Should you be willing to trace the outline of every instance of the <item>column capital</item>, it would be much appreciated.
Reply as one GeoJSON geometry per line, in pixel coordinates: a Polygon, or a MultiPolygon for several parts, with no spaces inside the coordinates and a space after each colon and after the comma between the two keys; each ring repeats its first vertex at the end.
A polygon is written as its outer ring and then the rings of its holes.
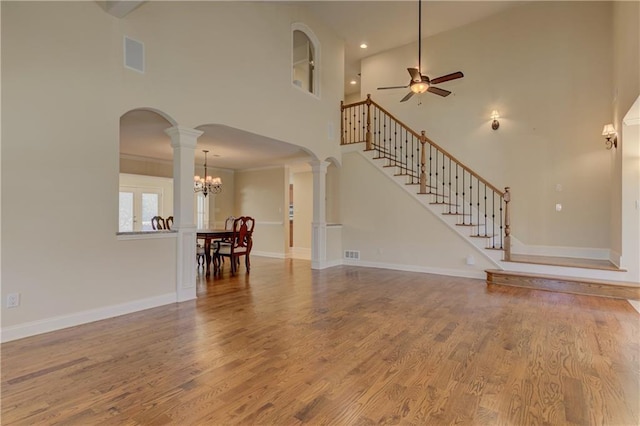
{"type": "Polygon", "coordinates": [[[312,168],[312,172],[314,173],[323,172],[321,173],[326,173],[328,167],[330,163],[330,162],[322,160],[314,160],[309,162],[312,168]]]}
{"type": "Polygon", "coordinates": [[[197,138],[201,136],[205,132],[198,130],[180,126],[175,126],[164,130],[171,138],[171,146],[175,148],[180,147],[195,148],[197,143],[197,138]]]}

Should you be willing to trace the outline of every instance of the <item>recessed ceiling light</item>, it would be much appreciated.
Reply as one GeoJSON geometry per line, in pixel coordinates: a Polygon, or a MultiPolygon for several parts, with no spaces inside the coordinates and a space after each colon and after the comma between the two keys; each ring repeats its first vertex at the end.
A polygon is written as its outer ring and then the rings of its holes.
{"type": "Polygon", "coordinates": [[[357,81],[355,80],[351,80],[350,83],[352,85],[356,85],[357,83],[357,81]]]}
{"type": "Polygon", "coordinates": [[[360,46],[361,49],[365,49],[369,46],[365,43],[362,43],[360,46]]]}

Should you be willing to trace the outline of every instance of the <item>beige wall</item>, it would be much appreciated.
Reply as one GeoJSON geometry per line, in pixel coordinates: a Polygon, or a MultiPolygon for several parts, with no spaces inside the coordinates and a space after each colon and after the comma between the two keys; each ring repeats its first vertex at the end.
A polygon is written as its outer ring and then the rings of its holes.
{"type": "Polygon", "coordinates": [[[341,212],[343,220],[342,237],[342,250],[360,250],[360,263],[368,262],[383,267],[405,268],[443,272],[480,276],[485,269],[494,267],[491,263],[459,237],[452,233],[450,229],[407,193],[399,189],[396,184],[358,153],[354,152],[343,155],[341,212]],[[475,257],[477,263],[472,266],[466,265],[466,258],[469,254],[475,257]],[[385,202],[380,202],[383,196],[385,202]]]}
{"type": "Polygon", "coordinates": [[[2,229],[2,301],[8,293],[21,293],[21,306],[2,310],[3,339],[6,330],[19,325],[46,327],[45,320],[58,324],[67,317],[136,301],[142,303],[175,292],[175,239],[121,241],[116,238],[118,219],[118,182],[119,178],[118,137],[119,122],[116,63],[108,52],[115,52],[121,40],[115,36],[116,21],[91,2],[61,3],[2,2],[2,229]],[[44,252],[34,255],[35,242],[44,252]]]}
{"type": "Polygon", "coordinates": [[[294,173],[291,180],[293,184],[293,205],[294,209],[293,224],[293,245],[294,249],[308,249],[310,254],[311,244],[311,225],[313,218],[313,174],[309,172],[294,173]]]}
{"type": "Polygon", "coordinates": [[[330,224],[337,224],[341,223],[340,210],[340,196],[341,190],[340,186],[341,176],[341,168],[332,163],[327,167],[326,182],[326,221],[330,224]]]}
{"type": "Polygon", "coordinates": [[[618,149],[614,151],[611,158],[613,178],[611,212],[611,247],[618,255],[622,254],[623,238],[640,238],[638,235],[625,235],[622,231],[622,214],[633,214],[633,200],[625,207],[632,212],[623,212],[622,184],[624,158],[630,159],[637,151],[637,141],[629,138],[625,141],[622,137],[622,121],[625,116],[640,93],[640,2],[613,2],[613,11],[613,114],[607,123],[612,122],[618,131],[618,149]]]}
{"type": "Polygon", "coordinates": [[[187,7],[181,2],[147,2],[120,21],[121,32],[145,44],[147,72],[143,75],[133,72],[122,72],[121,100],[123,112],[142,107],[163,111],[181,125],[194,128],[206,124],[221,124],[308,148],[320,158],[339,156],[339,145],[327,142],[327,127],[329,122],[339,129],[339,105],[343,90],[343,52],[342,41],[299,6],[293,6],[279,2],[189,2],[187,7]],[[302,22],[311,28],[320,42],[319,56],[320,92],[319,98],[294,86],[291,73],[292,23],[302,22]],[[286,122],[306,125],[282,125],[286,122]]]}
{"type": "Polygon", "coordinates": [[[253,251],[260,254],[283,258],[288,248],[288,194],[289,179],[283,167],[265,169],[238,171],[235,175],[235,193],[234,199],[235,206],[234,210],[238,216],[244,215],[253,217],[256,221],[254,233],[254,242],[253,251]]]}
{"type": "Polygon", "coordinates": [[[220,169],[212,168],[209,175],[220,177],[222,181],[222,192],[208,196],[210,209],[209,220],[211,228],[224,228],[224,223],[227,217],[232,216],[240,216],[235,211],[235,171],[226,169],[220,169]]]}
{"type": "MultiPolygon", "coordinates": [[[[337,106],[342,96],[343,50],[341,40],[306,14],[304,8],[277,3],[213,2],[147,2],[121,21],[108,14],[96,2],[1,2],[2,60],[2,301],[12,292],[21,293],[21,306],[2,310],[3,339],[8,328],[22,335],[134,310],[176,300],[176,238],[122,240],[117,237],[119,158],[119,121],[123,113],[142,107],[162,112],[182,126],[194,128],[201,124],[219,123],[307,147],[321,158],[339,156],[338,144],[326,139],[328,122],[338,127],[339,113],[337,106]],[[321,91],[319,99],[291,85],[291,22],[304,22],[314,31],[321,44],[321,91]],[[143,74],[122,67],[124,34],[145,43],[147,72],[143,74]],[[41,247],[56,247],[33,259],[33,241],[41,247]],[[38,230],[44,222],[56,224],[43,233],[38,230]],[[29,188],[37,188],[37,197],[29,196],[29,188]],[[44,217],[41,206],[48,206],[44,217]],[[257,68],[261,79],[255,79],[257,68]]],[[[263,251],[284,255],[284,214],[262,204],[255,206],[243,199],[237,214],[259,212],[257,220],[282,224],[257,227],[256,241],[276,241],[274,247],[259,247],[263,251]],[[275,236],[261,238],[260,231],[273,228],[275,236]]],[[[225,197],[237,191],[229,184],[236,180],[222,176],[225,186],[217,204],[223,217],[232,212],[225,197]]],[[[283,194],[278,201],[263,200],[270,207],[274,202],[284,209],[283,194]]],[[[284,194],[285,176],[281,171],[280,193],[284,194]]],[[[154,174],[168,175],[167,171],[152,170],[154,174]]]]}
{"type": "Polygon", "coordinates": [[[173,166],[172,162],[129,157],[121,156],[120,159],[120,173],[171,178],[173,177],[173,166]]]}
{"type": "Polygon", "coordinates": [[[400,84],[408,79],[406,67],[415,64],[418,47],[414,44],[365,59],[362,65],[362,94],[371,93],[374,99],[416,130],[426,130],[428,136],[498,187],[510,186],[512,190],[512,233],[528,246],[555,246],[583,249],[609,249],[610,239],[612,152],[605,150],[601,133],[603,125],[611,120],[612,66],[612,4],[605,2],[528,2],[482,21],[425,39],[423,45],[423,71],[432,78],[459,70],[465,73],[465,78],[439,85],[454,92],[446,98],[426,93],[405,103],[398,102],[406,92],[402,90],[376,91],[377,86],[400,84]],[[499,131],[492,131],[490,115],[495,108],[501,115],[499,131]],[[556,203],[562,203],[562,213],[555,212],[556,203]],[[559,183],[563,191],[555,190],[559,183]]]}

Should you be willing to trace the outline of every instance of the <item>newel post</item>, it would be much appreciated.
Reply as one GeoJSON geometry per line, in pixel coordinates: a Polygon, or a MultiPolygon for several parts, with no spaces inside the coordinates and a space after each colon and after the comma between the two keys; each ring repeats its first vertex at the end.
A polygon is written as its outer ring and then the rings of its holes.
{"type": "Polygon", "coordinates": [[[511,197],[510,188],[506,186],[504,195],[505,207],[505,232],[504,255],[504,261],[511,261],[511,240],[510,233],[511,235],[510,224],[510,214],[509,205],[511,197]]]}
{"type": "Polygon", "coordinates": [[[371,95],[367,93],[366,107],[367,105],[366,112],[366,150],[370,150],[372,149],[372,145],[371,122],[370,113],[371,99],[371,95]]]}
{"type": "Polygon", "coordinates": [[[425,131],[423,130],[420,137],[421,150],[421,154],[420,179],[420,188],[419,193],[424,194],[427,192],[426,189],[426,151],[425,147],[426,143],[426,138],[425,131]]]}

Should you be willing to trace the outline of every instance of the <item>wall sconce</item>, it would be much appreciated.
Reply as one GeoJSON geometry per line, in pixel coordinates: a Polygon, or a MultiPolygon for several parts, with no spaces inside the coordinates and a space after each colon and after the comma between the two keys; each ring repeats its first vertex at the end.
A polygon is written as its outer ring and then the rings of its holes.
{"type": "Polygon", "coordinates": [[[617,138],[616,131],[612,124],[606,124],[603,129],[602,135],[606,137],[606,141],[607,149],[611,150],[612,146],[617,148],[617,138]]]}
{"type": "Polygon", "coordinates": [[[498,112],[497,110],[493,110],[491,116],[492,121],[493,119],[491,126],[493,130],[497,130],[498,129],[500,124],[498,120],[499,116],[500,117],[498,112]]]}

